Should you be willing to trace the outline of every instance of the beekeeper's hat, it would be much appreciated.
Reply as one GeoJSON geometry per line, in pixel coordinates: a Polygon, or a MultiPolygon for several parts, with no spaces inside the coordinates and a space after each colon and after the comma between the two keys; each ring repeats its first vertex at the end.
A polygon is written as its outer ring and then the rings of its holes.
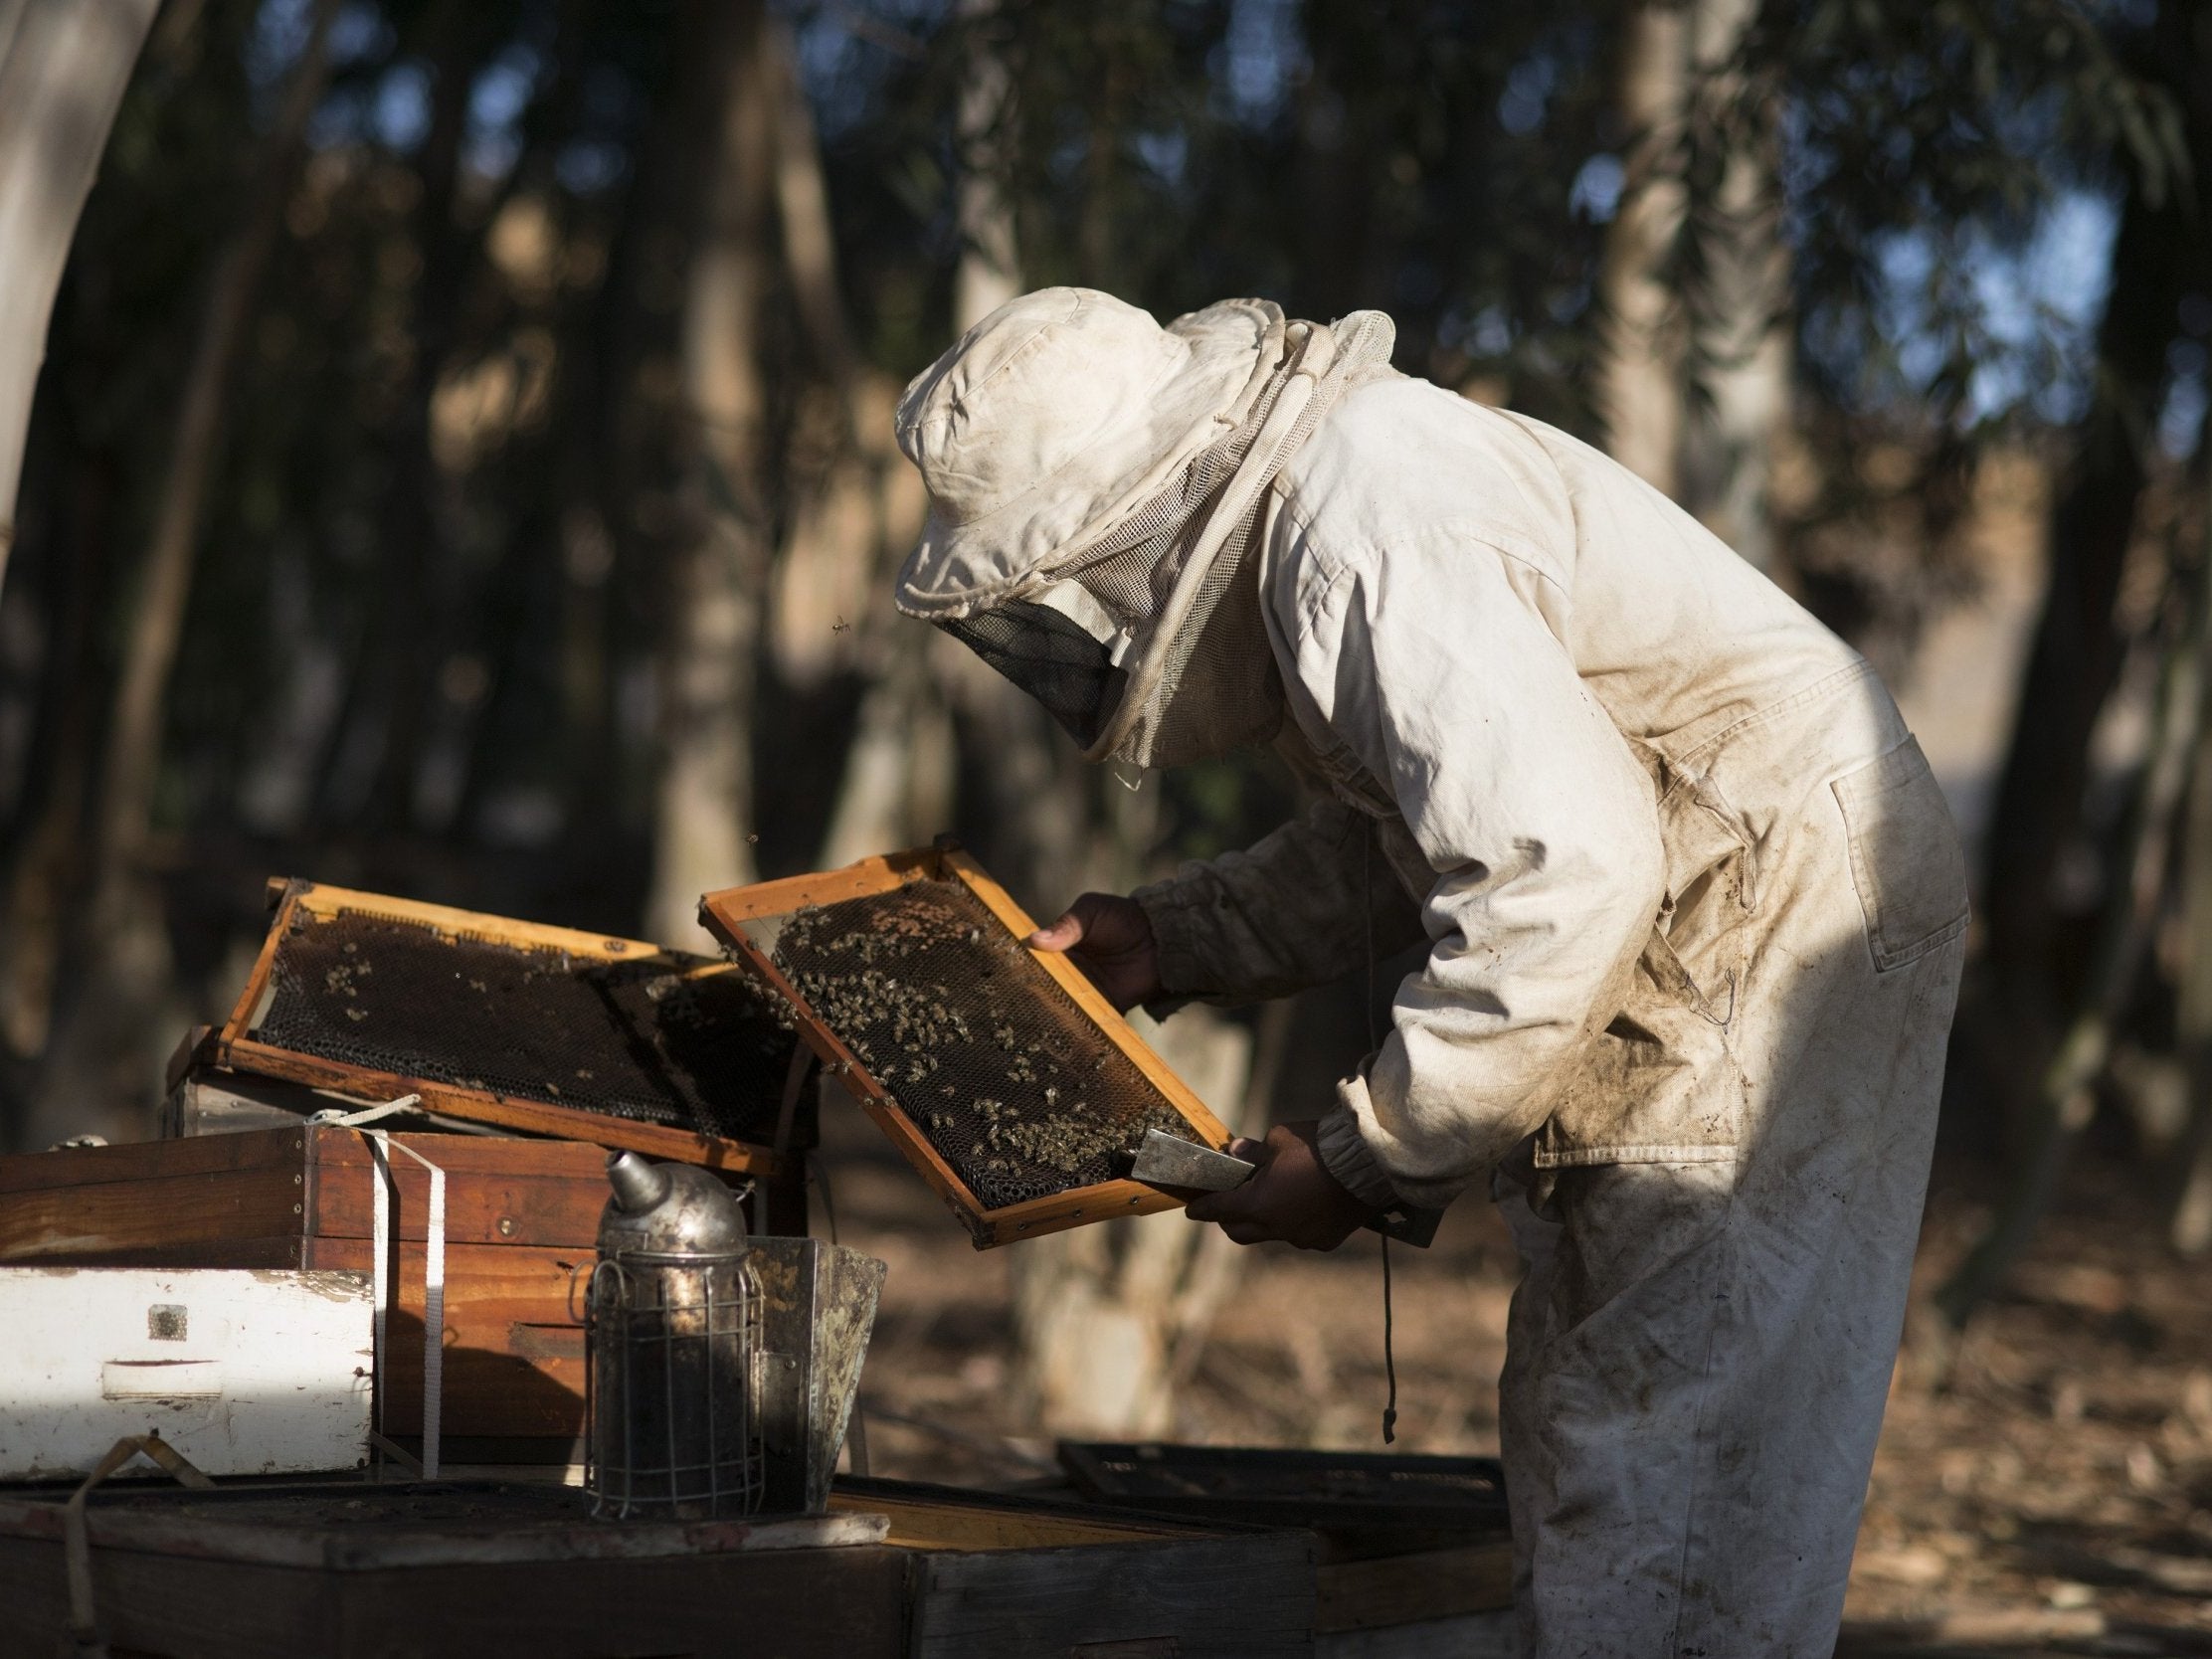
{"type": "Polygon", "coordinates": [[[1358,312],[1334,330],[1285,318],[1266,300],[1228,299],[1160,327],[1148,314],[1095,290],[1060,288],[1022,296],[990,315],[909,386],[896,417],[899,446],[920,469],[932,503],[921,540],[901,570],[895,599],[904,612],[936,622],[1042,703],[1095,761],[1113,755],[1141,766],[1179,764],[1268,739],[1282,718],[1280,685],[1255,589],[1259,561],[1250,555],[1265,487],[1339,395],[1386,367],[1394,330],[1382,312],[1358,312]]]}
{"type": "Polygon", "coordinates": [[[921,537],[899,573],[895,602],[907,614],[931,620],[962,616],[1015,593],[1111,531],[1124,513],[1159,493],[1192,458],[1236,425],[1281,354],[1284,320],[1279,306],[1257,299],[1227,299],[1161,326],[1149,313],[1098,290],[1055,286],[1021,295],[979,322],[908,386],[895,415],[898,446],[921,472],[931,503],[921,537]]]}

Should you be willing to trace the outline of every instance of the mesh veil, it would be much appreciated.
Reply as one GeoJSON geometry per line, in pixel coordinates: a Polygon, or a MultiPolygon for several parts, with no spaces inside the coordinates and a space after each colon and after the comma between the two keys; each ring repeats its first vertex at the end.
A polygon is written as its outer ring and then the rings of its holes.
{"type": "Polygon", "coordinates": [[[965,618],[941,620],[938,625],[963,643],[993,668],[1037,700],[1075,741],[1087,749],[1095,742],[1107,716],[1119,703],[1126,677],[1111,661],[1109,647],[1072,621],[1045,606],[1010,599],[965,618]]]}
{"type": "Polygon", "coordinates": [[[941,625],[1043,704],[1096,760],[1109,754],[1139,767],[1186,764],[1270,739],[1283,717],[1280,682],[1258,598],[1255,543],[1268,483],[1340,397],[1356,386],[1386,374],[1395,329],[1385,314],[1357,312],[1331,329],[1293,323],[1284,356],[1243,420],[1192,460],[1172,484],[1121,518],[1106,535],[1042,574],[1051,582],[1077,581],[1134,640],[1119,668],[1109,663],[1110,647],[1054,611],[1015,599],[941,625]]]}

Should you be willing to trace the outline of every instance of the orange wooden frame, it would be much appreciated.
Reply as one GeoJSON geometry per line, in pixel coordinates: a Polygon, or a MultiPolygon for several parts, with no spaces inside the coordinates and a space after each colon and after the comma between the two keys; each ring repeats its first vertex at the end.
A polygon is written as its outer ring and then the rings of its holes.
{"type": "MultiPolygon", "coordinates": [[[[1000,1208],[988,1208],[898,1106],[891,1093],[812,1011],[746,926],[801,909],[888,891],[913,880],[957,878],[1018,940],[1034,930],[1035,923],[957,843],[942,841],[935,846],[870,857],[843,868],[710,893],[701,900],[701,922],[730,948],[738,962],[796,1011],[800,1034],[967,1226],[979,1250],[1101,1220],[1180,1207],[1183,1200],[1133,1180],[1114,1180],[1000,1208]]],[[[1127,1056],[1199,1140],[1216,1149],[1227,1146],[1231,1134],[1063,954],[1031,951],[1028,957],[1064,991],[1107,1040],[1127,1056]]]]}
{"type": "Polygon", "coordinates": [[[351,1095],[388,1098],[416,1092],[428,1107],[455,1118],[658,1157],[772,1181],[796,1175],[795,1161],[748,1143],[565,1106],[324,1059],[259,1041],[252,1034],[263,1009],[279,944],[298,914],[321,918],[353,913],[429,926],[445,933],[526,948],[555,949],[592,961],[659,963],[698,978],[737,971],[733,965],[671,952],[649,943],[614,938],[294,879],[271,884],[274,913],[271,928],[237,1005],[223,1025],[201,1039],[192,1063],[216,1065],[351,1095]]]}

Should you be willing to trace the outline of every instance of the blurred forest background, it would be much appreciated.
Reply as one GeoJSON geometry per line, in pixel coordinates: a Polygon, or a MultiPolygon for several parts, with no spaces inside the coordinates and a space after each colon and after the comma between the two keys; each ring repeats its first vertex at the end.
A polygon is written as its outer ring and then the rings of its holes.
{"type": "MultiPolygon", "coordinates": [[[[233,999],[262,930],[264,877],[290,873],[693,947],[698,892],[958,832],[1035,913],[1255,836],[1290,810],[1289,782],[1261,756],[1141,783],[1086,769],[1040,711],[886,600],[923,503],[888,427],[901,384],[1006,296],[1052,281],[1104,286],[1165,316],[1237,292],[1319,319],[1378,305],[1397,319],[1399,368],[1607,443],[1870,654],[1906,695],[1977,850],[1976,956],[1946,1103],[1945,1157],[1985,1173],[1980,1223],[1936,1302],[1956,1323],[1997,1284],[2083,1146],[2134,1174],[2112,1190],[2185,1255],[2212,1247],[2212,726],[2206,722],[2207,362],[2212,339],[2212,8],[2192,0],[169,0],[111,50],[121,102],[60,280],[0,594],[0,1147],[148,1133],[165,1054],[233,999]]],[[[1028,1248],[1015,1313],[1047,1373],[1054,1319],[1123,1317],[1156,1383],[1069,1376],[1062,1389],[1114,1388],[1125,1427],[1165,1421],[1159,1398],[1227,1280],[1209,1251],[1134,1227],[1028,1248]]],[[[1361,987],[1231,1018],[1180,1014],[1160,1040],[1227,1116],[1310,1110],[1365,1045],[1361,987]]],[[[47,0],[0,0],[5,37],[47,0]]]]}

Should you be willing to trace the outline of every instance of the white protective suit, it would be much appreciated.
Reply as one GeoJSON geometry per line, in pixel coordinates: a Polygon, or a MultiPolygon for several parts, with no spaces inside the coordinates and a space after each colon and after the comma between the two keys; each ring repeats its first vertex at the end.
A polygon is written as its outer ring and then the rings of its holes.
{"type": "MultiPolygon", "coordinates": [[[[1820,1659],[1831,1647],[1905,1304],[1966,921],[1964,869],[1950,820],[1918,746],[1867,664],[1671,502],[1602,455],[1539,423],[1391,374],[1351,384],[1267,481],[1248,560],[1285,713],[1277,743],[1328,796],[1263,841],[1142,890],[1168,995],[1233,1003],[1325,982],[1426,934],[1427,964],[1397,988],[1392,1030],[1321,1126],[1323,1160],[1343,1184],[1370,1200],[1438,1204],[1487,1174],[1525,1258],[1500,1389],[1523,1651],[1530,1655],[1820,1659]]],[[[988,320],[911,392],[900,435],[941,504],[960,493],[960,430],[1000,431],[1053,406],[1016,371],[1067,316],[1029,311],[1014,365],[946,391],[947,366],[993,348],[988,320]]],[[[942,526],[904,574],[902,607],[954,614],[990,550],[971,539],[951,579],[942,526]]],[[[1129,467],[1061,462],[1002,498],[1061,501],[1092,481],[1095,518],[1127,501],[1129,467]]],[[[994,600],[1059,563],[1031,549],[1001,566],[994,600]]],[[[1088,427],[1072,456],[1114,448],[1112,422],[1088,427]]],[[[1215,426],[1247,407],[1217,393],[1215,426]]]]}

